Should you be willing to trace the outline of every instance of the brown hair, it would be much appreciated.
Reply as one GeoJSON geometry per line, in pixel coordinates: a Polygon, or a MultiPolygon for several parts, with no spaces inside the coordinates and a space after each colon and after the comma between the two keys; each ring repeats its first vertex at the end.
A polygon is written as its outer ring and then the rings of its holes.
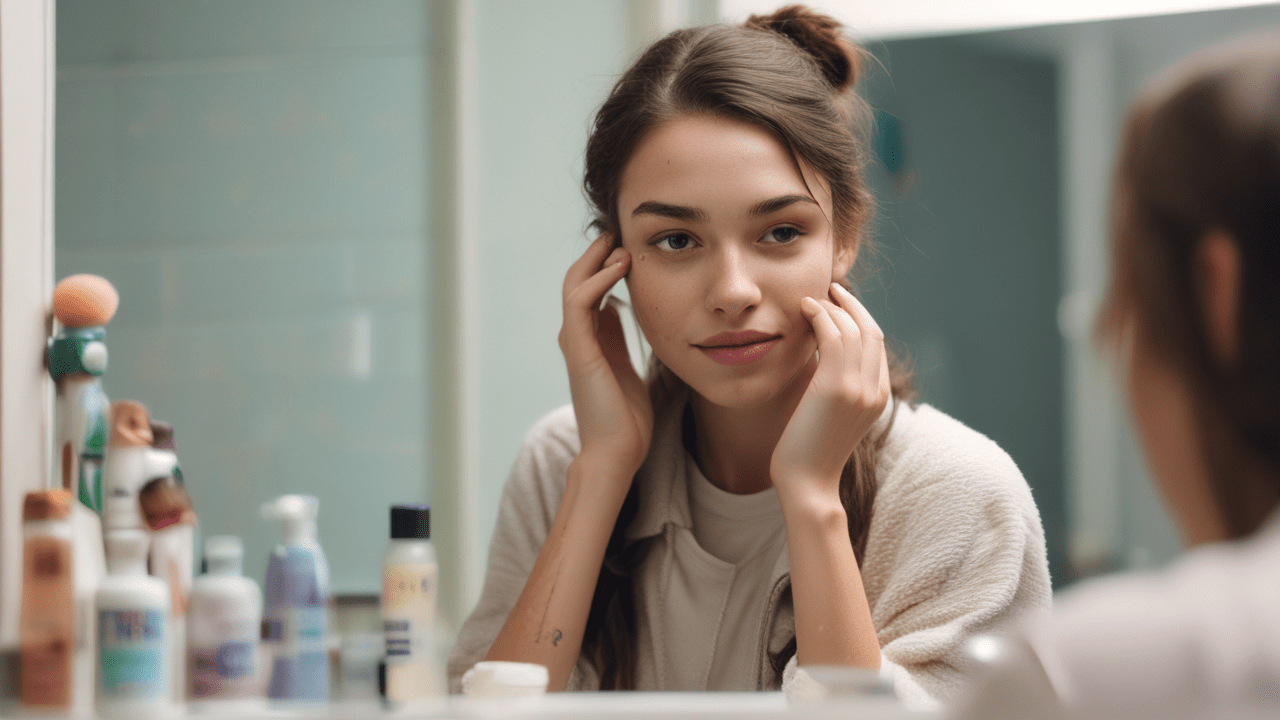
{"type": "MultiPolygon", "coordinates": [[[[768,16],[751,16],[743,26],[708,26],[675,31],[651,45],[619,80],[597,114],[587,146],[584,189],[595,211],[594,227],[621,240],[617,201],[622,173],[640,139],[657,124],[680,116],[699,115],[746,122],[770,130],[795,156],[809,164],[829,184],[833,200],[833,225],[839,240],[859,245],[873,202],[864,180],[866,105],[853,90],[865,54],[841,36],[839,22],[800,6],[787,6],[768,16]]],[[[628,544],[623,534],[638,510],[638,490],[633,483],[610,538],[589,613],[581,654],[596,666],[603,690],[634,688],[636,653],[636,608],[631,579],[648,549],[645,540],[628,544]]],[[[875,460],[888,434],[888,430],[863,439],[846,464],[840,482],[840,497],[847,514],[850,539],[859,563],[865,550],[876,489],[875,460]]],[[[655,399],[677,391],[684,384],[655,361],[648,378],[655,399]]],[[[894,402],[911,399],[910,375],[890,358],[894,402]]],[[[782,667],[795,651],[795,639],[771,657],[776,683],[780,681],[782,667]]]]}
{"type": "Polygon", "coordinates": [[[1256,530],[1280,499],[1280,287],[1273,275],[1280,266],[1280,33],[1229,44],[1189,62],[1146,91],[1128,115],[1116,178],[1112,207],[1113,275],[1098,327],[1102,338],[1114,345],[1129,326],[1136,338],[1177,372],[1189,388],[1214,495],[1227,528],[1233,537],[1244,537],[1256,530]],[[1241,262],[1236,332],[1238,353],[1229,361],[1213,351],[1202,303],[1197,254],[1204,238],[1221,231],[1235,240],[1241,262]]]}

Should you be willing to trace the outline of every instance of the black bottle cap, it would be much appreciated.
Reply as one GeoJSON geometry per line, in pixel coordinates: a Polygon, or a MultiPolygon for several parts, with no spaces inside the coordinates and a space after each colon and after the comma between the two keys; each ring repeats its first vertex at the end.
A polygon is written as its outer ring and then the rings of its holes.
{"type": "Polygon", "coordinates": [[[430,507],[425,505],[396,505],[391,507],[390,514],[391,539],[430,539],[430,507]]]}

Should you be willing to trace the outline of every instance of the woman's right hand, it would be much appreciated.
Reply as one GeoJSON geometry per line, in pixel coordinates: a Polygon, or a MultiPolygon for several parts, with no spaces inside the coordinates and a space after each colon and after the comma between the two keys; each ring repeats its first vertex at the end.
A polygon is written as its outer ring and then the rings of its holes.
{"type": "Polygon", "coordinates": [[[600,308],[604,295],[629,272],[631,260],[629,253],[620,247],[610,251],[613,237],[606,233],[597,238],[568,270],[563,287],[563,322],[559,335],[559,344],[565,357],[582,448],[579,458],[600,463],[612,470],[607,476],[626,479],[629,485],[620,489],[624,494],[648,452],[653,430],[653,411],[646,386],[631,363],[617,311],[610,305],[600,308]]]}

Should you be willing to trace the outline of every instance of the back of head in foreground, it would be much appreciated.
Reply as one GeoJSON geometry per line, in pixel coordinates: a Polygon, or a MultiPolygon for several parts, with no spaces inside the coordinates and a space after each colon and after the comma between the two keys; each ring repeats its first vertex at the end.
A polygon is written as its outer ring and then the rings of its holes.
{"type": "Polygon", "coordinates": [[[1273,280],[1280,265],[1280,32],[1240,39],[1191,58],[1148,87],[1131,109],[1125,126],[1112,199],[1113,276],[1099,324],[1099,338],[1113,350],[1149,468],[1188,546],[1203,546],[1162,572],[1102,579],[1066,594],[1048,621],[1007,644],[991,673],[952,712],[959,717],[1056,716],[1101,718],[1274,716],[1280,704],[1280,617],[1273,610],[1280,584],[1280,330],[1280,285],[1273,280]]]}
{"type": "Polygon", "coordinates": [[[1100,329],[1119,354],[1126,371],[1132,409],[1149,463],[1188,544],[1247,537],[1258,530],[1280,501],[1280,285],[1273,280],[1280,265],[1280,32],[1241,39],[1197,56],[1154,83],[1132,108],[1125,130],[1113,198],[1113,278],[1100,329]],[[1177,395],[1179,408],[1167,406],[1177,395]]]}

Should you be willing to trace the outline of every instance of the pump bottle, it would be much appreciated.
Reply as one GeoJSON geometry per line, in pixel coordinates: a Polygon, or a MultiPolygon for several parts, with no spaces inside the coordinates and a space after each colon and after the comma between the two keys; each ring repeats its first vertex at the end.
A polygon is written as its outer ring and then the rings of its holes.
{"type": "Polygon", "coordinates": [[[268,696],[271,700],[321,702],[329,699],[329,672],[327,643],[328,603],[330,592],[328,564],[316,537],[317,497],[301,495],[285,495],[262,506],[262,517],[281,521],[284,539],[270,554],[266,576],[262,638],[265,648],[271,657],[268,696]]]}

